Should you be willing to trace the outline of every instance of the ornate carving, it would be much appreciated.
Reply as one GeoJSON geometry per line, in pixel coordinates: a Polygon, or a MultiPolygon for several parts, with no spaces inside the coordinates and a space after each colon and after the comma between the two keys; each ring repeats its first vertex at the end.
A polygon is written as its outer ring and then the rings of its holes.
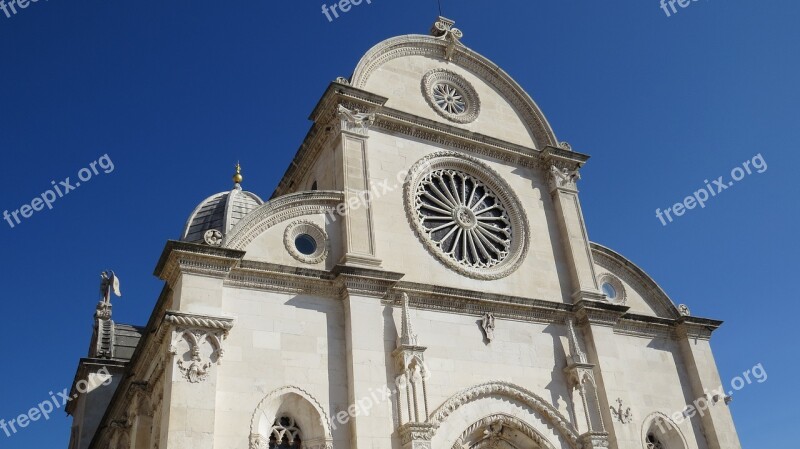
{"type": "Polygon", "coordinates": [[[223,236],[222,232],[217,229],[210,229],[204,233],[204,240],[208,245],[213,246],[221,246],[223,240],[223,236]]]}
{"type": "Polygon", "coordinates": [[[298,220],[288,225],[284,233],[284,244],[289,254],[297,260],[304,263],[311,264],[319,264],[325,260],[329,252],[330,245],[327,233],[319,226],[315,223],[309,220],[298,220]],[[315,246],[315,250],[310,254],[301,253],[297,247],[295,240],[299,236],[304,234],[309,236],[314,240],[315,246]]]}
{"type": "Polygon", "coordinates": [[[182,338],[189,346],[190,360],[186,361],[178,358],[176,363],[184,378],[191,383],[198,383],[206,380],[214,363],[221,363],[224,353],[222,342],[233,325],[233,318],[215,317],[189,314],[175,311],[166,311],[164,322],[172,328],[172,336],[169,347],[169,353],[175,356],[180,356],[178,348],[182,338]],[[212,346],[213,353],[207,358],[201,354],[201,345],[205,342],[212,346]]]}
{"type": "Polygon", "coordinates": [[[442,423],[455,411],[462,406],[483,397],[494,395],[504,396],[522,402],[536,411],[560,433],[574,449],[579,449],[577,432],[569,420],[551,405],[539,396],[523,388],[507,382],[488,382],[463,390],[450,398],[435,411],[431,415],[427,422],[433,425],[430,435],[432,437],[435,430],[442,423]]]}
{"type": "Polygon", "coordinates": [[[483,316],[481,320],[481,326],[484,332],[486,340],[490,342],[494,339],[495,319],[494,314],[490,312],[486,312],[483,316]]]}
{"type": "Polygon", "coordinates": [[[571,146],[568,142],[564,141],[563,141],[559,143],[558,147],[565,150],[569,151],[573,151],[572,147],[571,146]]]}
{"type": "Polygon", "coordinates": [[[208,376],[211,365],[211,361],[204,362],[201,358],[198,345],[191,348],[192,357],[191,361],[187,363],[182,360],[178,360],[178,366],[180,370],[189,382],[194,383],[198,383],[204,381],[208,376]]]}
{"type": "Polygon", "coordinates": [[[452,446],[452,449],[467,449],[476,447],[485,443],[489,443],[488,448],[501,447],[494,444],[506,439],[507,430],[519,432],[529,438],[537,448],[546,449],[554,449],[554,446],[542,435],[528,424],[516,417],[505,414],[495,414],[483,418],[469,426],[459,437],[452,446]]]}
{"type": "Polygon", "coordinates": [[[681,316],[691,316],[691,314],[690,310],[687,305],[683,304],[680,304],[678,307],[679,312],[681,316]]]}
{"type": "Polygon", "coordinates": [[[306,215],[334,213],[336,208],[344,199],[344,192],[332,191],[312,191],[284,195],[269,201],[262,206],[248,214],[233,227],[227,234],[223,243],[224,247],[241,250],[245,248],[250,242],[273,226],[290,219],[306,215]]]}
{"type": "MultiPolygon", "coordinates": [[[[295,394],[306,400],[315,410],[320,418],[318,423],[323,431],[324,434],[322,438],[324,443],[331,443],[332,441],[330,422],[328,415],[323,407],[317,399],[307,391],[296,386],[285,386],[272,391],[261,400],[253,413],[250,426],[251,430],[251,443],[255,436],[259,436],[259,417],[262,416],[265,409],[269,404],[273,400],[287,394],[295,394]]],[[[306,439],[307,443],[311,440],[306,439]]]]}
{"type": "Polygon", "coordinates": [[[431,35],[447,42],[447,46],[445,52],[445,58],[448,62],[452,60],[456,46],[460,44],[460,40],[463,36],[463,32],[459,29],[454,27],[455,21],[440,16],[434,24],[431,30],[431,35]]]}
{"type": "Polygon", "coordinates": [[[375,113],[364,113],[357,110],[351,110],[340,104],[337,108],[337,114],[340,121],[341,130],[344,131],[354,133],[363,136],[367,136],[369,127],[374,123],[376,115],[375,113]]]}
{"type": "Polygon", "coordinates": [[[466,276],[478,279],[497,279],[507,276],[517,269],[527,254],[529,243],[529,229],[526,215],[517,196],[504,180],[491,168],[474,158],[450,151],[430,153],[413,165],[404,182],[404,194],[407,218],[422,244],[444,265],[466,276]],[[454,222],[449,236],[437,234],[438,230],[427,225],[434,217],[420,211],[424,209],[440,214],[449,213],[441,204],[450,205],[454,222]],[[469,240],[467,221],[481,235],[469,240]],[[473,197],[480,184],[482,198],[476,204],[473,197]],[[475,209],[489,197],[494,198],[480,210],[475,209]],[[471,216],[462,216],[456,213],[470,209],[471,216]],[[504,229],[494,222],[501,219],[507,223],[504,229]],[[471,187],[472,193],[464,191],[464,187],[471,187]],[[441,189],[448,189],[449,194],[441,189]]]}
{"type": "Polygon", "coordinates": [[[624,305],[627,303],[627,292],[622,282],[615,275],[608,273],[603,273],[598,276],[598,282],[607,300],[613,304],[624,305]],[[603,287],[606,283],[609,285],[613,291],[613,296],[610,297],[603,287]]]}
{"type": "Polygon", "coordinates": [[[480,113],[480,99],[474,87],[463,77],[447,69],[439,68],[427,72],[422,79],[422,89],[423,95],[430,106],[441,116],[456,123],[465,124],[475,121],[480,113]]]}
{"type": "Polygon", "coordinates": [[[619,397],[616,402],[618,403],[618,407],[615,409],[614,407],[610,407],[611,412],[613,417],[621,423],[626,424],[632,422],[632,413],[630,407],[624,409],[622,400],[619,397]]]}
{"type": "Polygon", "coordinates": [[[350,85],[350,80],[345,77],[337,77],[334,82],[344,85],[350,85]]]}
{"type": "Polygon", "coordinates": [[[233,327],[234,323],[233,318],[215,317],[204,315],[191,314],[175,311],[167,311],[164,318],[165,322],[170,324],[176,326],[214,330],[222,330],[226,333],[233,327]]]}
{"type": "Polygon", "coordinates": [[[566,189],[575,190],[577,181],[581,179],[579,171],[566,168],[560,168],[554,165],[550,169],[551,174],[550,181],[550,185],[551,189],[566,189]]]}

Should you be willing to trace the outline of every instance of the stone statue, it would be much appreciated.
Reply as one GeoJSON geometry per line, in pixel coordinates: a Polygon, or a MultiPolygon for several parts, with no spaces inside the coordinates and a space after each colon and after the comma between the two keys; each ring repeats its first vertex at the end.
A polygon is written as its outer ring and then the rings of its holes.
{"type": "Polygon", "coordinates": [[[119,285],[119,280],[112,270],[108,270],[101,273],[101,283],[100,290],[101,302],[110,306],[110,299],[112,293],[118,297],[121,297],[119,285]]]}
{"type": "Polygon", "coordinates": [[[484,331],[486,339],[490,342],[494,339],[495,319],[494,315],[491,313],[485,313],[481,321],[481,325],[484,331]]]}

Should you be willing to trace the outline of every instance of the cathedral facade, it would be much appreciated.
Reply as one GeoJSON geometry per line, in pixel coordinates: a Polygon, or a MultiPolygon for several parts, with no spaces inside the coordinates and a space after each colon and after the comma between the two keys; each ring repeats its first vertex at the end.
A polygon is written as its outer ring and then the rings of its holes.
{"type": "Polygon", "coordinates": [[[676,305],[644,271],[615,251],[589,240],[579,201],[579,170],[590,158],[558,140],[542,112],[518,83],[491,61],[461,44],[462,33],[449,19],[438,18],[429,35],[407,35],[382,41],[363,56],[352,76],[331,83],[312,113],[313,126],[269,201],[244,189],[238,166],[232,190],[210,196],[193,210],[179,240],[168,241],[154,271],[165,285],[144,327],[114,323],[109,300],[98,304],[89,355],[80,361],[73,391],[80,393],[67,410],[73,417],[71,449],[741,449],[725,396],[707,394],[722,385],[709,342],[721,322],[692,316],[686,306],[676,305]],[[111,384],[80,392],[76,385],[100,385],[102,369],[113,374],[111,384]],[[702,397],[705,409],[687,410],[702,397]]]}

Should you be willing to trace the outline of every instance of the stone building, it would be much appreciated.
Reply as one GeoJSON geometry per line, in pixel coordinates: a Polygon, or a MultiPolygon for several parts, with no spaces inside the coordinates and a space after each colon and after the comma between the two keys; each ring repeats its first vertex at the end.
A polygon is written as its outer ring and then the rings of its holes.
{"type": "Polygon", "coordinates": [[[710,347],[710,337],[722,322],[691,316],[686,306],[677,306],[647,274],[619,253],[589,240],[577,189],[579,170],[590,158],[558,140],[541,111],[520,85],[492,62],[461,44],[462,33],[449,19],[438,18],[429,35],[406,35],[381,42],[366,53],[351,76],[331,83],[312,113],[313,126],[269,201],[244,190],[238,169],[232,190],[208,197],[191,214],[179,241],[168,241],[154,271],[166,283],[144,328],[113,323],[110,304],[99,305],[89,357],[81,360],[75,380],[78,398],[69,405],[74,421],[70,449],[451,449],[591,449],[740,449],[726,397],[706,394],[722,384],[710,347]],[[95,386],[103,366],[114,375],[111,385],[78,392],[78,382],[95,386]],[[703,413],[681,413],[699,397],[708,404],[703,413]]]}

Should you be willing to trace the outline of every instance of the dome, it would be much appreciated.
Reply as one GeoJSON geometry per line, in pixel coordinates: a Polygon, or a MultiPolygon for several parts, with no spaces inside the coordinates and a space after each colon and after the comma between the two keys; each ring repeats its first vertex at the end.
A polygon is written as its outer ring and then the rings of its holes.
{"type": "Polygon", "coordinates": [[[197,206],[190,216],[185,226],[181,237],[182,241],[197,243],[204,243],[217,246],[221,242],[223,237],[243,218],[249,213],[264,203],[262,199],[253,193],[242,190],[238,182],[232,191],[218,193],[207,198],[197,206]],[[208,231],[218,231],[218,233],[212,233],[208,231]]]}

